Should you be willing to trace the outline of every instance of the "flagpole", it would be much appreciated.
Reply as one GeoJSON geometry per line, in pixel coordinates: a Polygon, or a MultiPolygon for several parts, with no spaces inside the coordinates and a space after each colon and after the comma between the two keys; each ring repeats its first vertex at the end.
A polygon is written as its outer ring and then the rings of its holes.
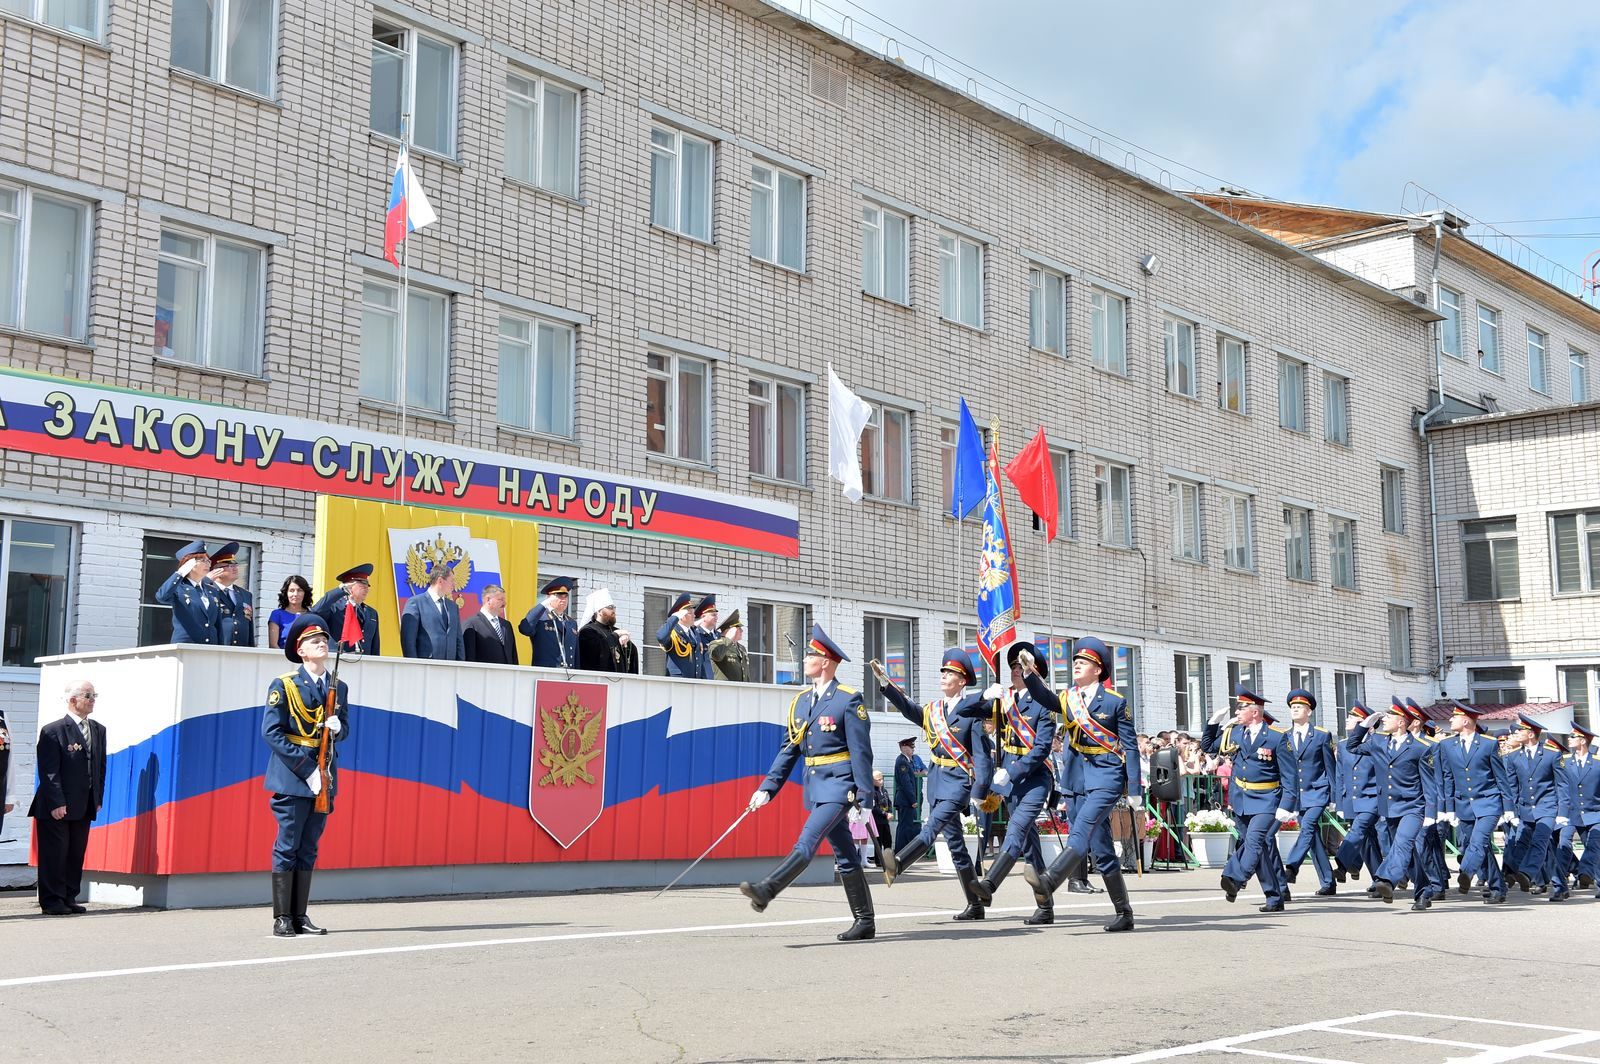
{"type": "Polygon", "coordinates": [[[401,447],[399,501],[403,505],[406,499],[408,436],[408,350],[407,331],[409,284],[408,255],[410,224],[410,171],[408,145],[409,131],[409,112],[403,112],[401,118],[401,152],[406,164],[401,173],[402,185],[403,224],[401,236],[399,328],[398,332],[400,352],[399,381],[398,385],[401,447]]]}

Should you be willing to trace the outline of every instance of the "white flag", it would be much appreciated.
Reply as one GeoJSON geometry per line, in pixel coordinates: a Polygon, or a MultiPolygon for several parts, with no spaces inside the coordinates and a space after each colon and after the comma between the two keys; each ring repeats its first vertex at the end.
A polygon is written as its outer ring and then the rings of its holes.
{"type": "Polygon", "coordinates": [[[846,387],[828,364],[829,392],[829,476],[843,484],[843,495],[854,502],[862,499],[863,483],[859,452],[860,436],[871,416],[871,407],[846,387]]]}

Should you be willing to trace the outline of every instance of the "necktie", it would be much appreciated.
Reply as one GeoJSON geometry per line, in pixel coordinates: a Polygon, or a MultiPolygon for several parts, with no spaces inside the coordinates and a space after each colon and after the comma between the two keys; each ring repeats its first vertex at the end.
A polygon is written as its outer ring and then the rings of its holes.
{"type": "Polygon", "coordinates": [[[80,730],[82,735],[84,746],[86,752],[92,754],[91,732],[86,718],[79,721],[80,730]]]}

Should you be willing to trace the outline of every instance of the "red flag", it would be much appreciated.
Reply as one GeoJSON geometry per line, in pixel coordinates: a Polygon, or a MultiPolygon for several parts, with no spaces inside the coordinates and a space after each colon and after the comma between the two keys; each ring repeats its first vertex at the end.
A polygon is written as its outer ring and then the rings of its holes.
{"type": "Polygon", "coordinates": [[[354,603],[347,601],[342,626],[340,641],[352,647],[360,643],[364,638],[364,632],[357,616],[354,603]]]}
{"type": "Polygon", "coordinates": [[[1059,516],[1059,497],[1044,428],[1040,427],[1035,436],[1005,467],[1005,474],[1015,486],[1021,499],[1044,523],[1048,542],[1056,538],[1059,516]]]}

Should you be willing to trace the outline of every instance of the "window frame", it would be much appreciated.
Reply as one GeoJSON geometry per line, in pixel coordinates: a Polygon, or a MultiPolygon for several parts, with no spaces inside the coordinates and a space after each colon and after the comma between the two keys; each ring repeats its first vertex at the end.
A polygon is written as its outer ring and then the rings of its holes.
{"type": "Polygon", "coordinates": [[[1526,325],[1527,351],[1530,389],[1540,394],[1547,396],[1551,395],[1549,367],[1549,334],[1530,325],[1526,325]],[[1539,381],[1535,380],[1535,369],[1537,365],[1539,381]]]}
{"type": "Polygon", "coordinates": [[[1172,555],[1174,559],[1204,565],[1205,561],[1205,530],[1204,511],[1205,493],[1201,482],[1179,477],[1169,477],[1169,496],[1172,506],[1172,555]],[[1192,498],[1192,504],[1185,504],[1186,494],[1192,498]],[[1192,516],[1192,530],[1189,520],[1192,516]]]}
{"type": "Polygon", "coordinates": [[[982,242],[949,229],[939,229],[937,251],[939,261],[940,297],[940,316],[943,320],[981,331],[985,329],[985,297],[986,245],[982,242]],[[960,315],[968,294],[962,281],[964,254],[970,248],[976,260],[976,296],[973,301],[977,319],[970,321],[960,315]],[[953,282],[953,308],[946,307],[946,288],[953,282]]]}
{"type": "Polygon", "coordinates": [[[579,330],[575,325],[539,315],[521,312],[501,307],[498,312],[496,324],[497,364],[496,418],[498,424],[516,431],[569,442],[576,438],[576,416],[577,368],[579,330]],[[541,329],[548,329],[567,334],[567,376],[570,386],[562,401],[567,411],[567,431],[563,433],[537,425],[541,397],[539,369],[546,356],[541,349],[541,329]],[[524,425],[507,419],[504,406],[506,389],[505,360],[500,347],[508,340],[525,343],[528,349],[529,367],[528,424],[524,425]],[[505,335],[504,326],[507,321],[517,322],[527,326],[527,341],[505,335]]]}
{"type": "Polygon", "coordinates": [[[1336,734],[1342,737],[1345,733],[1345,721],[1349,714],[1355,701],[1364,701],[1364,673],[1360,671],[1335,670],[1333,674],[1333,684],[1336,719],[1334,726],[1336,734]]]}
{"type": "Polygon", "coordinates": [[[1518,523],[1515,517],[1506,517],[1461,522],[1461,529],[1463,602],[1490,602],[1513,601],[1520,599],[1520,547],[1518,523]],[[1472,547],[1475,543],[1486,545],[1490,593],[1486,595],[1474,594],[1473,578],[1472,547]],[[1501,585],[1499,568],[1503,545],[1508,543],[1512,553],[1512,578],[1516,585],[1508,595],[1501,585]]]}
{"type": "Polygon", "coordinates": [[[713,360],[681,352],[666,347],[651,345],[646,352],[647,393],[645,411],[647,421],[645,437],[646,453],[655,457],[705,468],[714,468],[714,443],[712,428],[715,417],[715,364],[713,360]],[[704,423],[700,427],[699,438],[704,457],[698,458],[682,454],[683,429],[679,419],[682,409],[680,382],[683,376],[682,367],[686,362],[702,367],[704,423]],[[650,424],[649,381],[665,379],[666,384],[664,420],[660,425],[650,424]],[[660,429],[666,450],[656,450],[650,446],[650,432],[660,429]],[[649,361],[655,358],[666,359],[666,370],[658,372],[649,361]]]}
{"type": "Polygon", "coordinates": [[[1592,729],[1596,723],[1597,709],[1600,705],[1600,663],[1594,664],[1577,663],[1558,665],[1557,669],[1560,688],[1559,694],[1562,700],[1573,703],[1574,720],[1584,724],[1592,729]],[[1573,680],[1581,678],[1581,691],[1573,691],[1573,680]]]}
{"type": "Polygon", "coordinates": [[[1330,586],[1336,589],[1352,591],[1358,591],[1358,576],[1356,542],[1356,521],[1352,518],[1330,514],[1328,518],[1329,566],[1330,586]],[[1339,542],[1339,533],[1344,532],[1344,542],[1342,551],[1339,542]],[[1346,570],[1341,581],[1341,569],[1346,570]]]}
{"type": "Polygon", "coordinates": [[[1547,520],[1550,556],[1552,595],[1557,598],[1600,593],[1600,558],[1588,548],[1591,536],[1600,535],[1600,509],[1568,511],[1549,514],[1547,520]],[[1573,530],[1577,538],[1579,587],[1573,589],[1562,589],[1562,575],[1557,522],[1571,518],[1574,522],[1573,530]]]}
{"type": "Polygon", "coordinates": [[[752,159],[747,185],[750,195],[750,256],[757,260],[801,275],[807,272],[807,258],[806,249],[809,220],[809,181],[805,174],[781,166],[760,157],[752,159]],[[785,177],[798,185],[800,201],[800,226],[798,262],[784,261],[782,240],[783,190],[785,177]],[[763,255],[756,249],[755,199],[758,186],[757,170],[765,170],[770,178],[770,184],[762,187],[770,197],[768,224],[772,243],[772,255],[763,255]]]}
{"type": "Polygon", "coordinates": [[[1278,359],[1278,399],[1279,425],[1283,429],[1303,435],[1309,432],[1307,409],[1309,390],[1308,385],[1307,364],[1303,361],[1280,353],[1278,359]],[[1288,398],[1285,394],[1286,377],[1284,371],[1293,369],[1298,378],[1297,413],[1294,425],[1285,421],[1288,398]]]}
{"type": "Polygon", "coordinates": [[[1386,534],[1407,535],[1405,476],[1405,468],[1380,461],[1380,496],[1383,530],[1386,534]]]}
{"type": "Polygon", "coordinates": [[[1223,551],[1223,566],[1230,571],[1254,574],[1257,570],[1254,549],[1254,497],[1247,493],[1223,489],[1219,494],[1226,513],[1224,525],[1226,532],[1223,551]],[[1236,564],[1230,560],[1230,555],[1242,549],[1237,537],[1242,528],[1243,534],[1242,545],[1244,564],[1236,564]],[[1243,509],[1243,523],[1240,522],[1239,503],[1243,509]]]}
{"type": "Polygon", "coordinates": [[[652,165],[648,199],[650,223],[655,228],[707,244],[715,244],[715,191],[718,156],[718,142],[657,120],[651,126],[648,148],[652,165]],[[685,162],[683,146],[686,141],[703,145],[707,152],[707,169],[703,207],[707,224],[704,234],[689,231],[684,225],[686,195],[683,178],[685,162]],[[655,218],[654,161],[659,154],[672,159],[674,188],[673,221],[669,224],[655,218]],[[671,146],[657,144],[654,139],[658,133],[674,138],[671,146]]]}
{"type": "MultiPolygon", "coordinates": [[[[1057,538],[1075,539],[1072,507],[1071,488],[1073,451],[1065,448],[1049,447],[1048,452],[1053,474],[1056,482],[1058,510],[1057,529],[1057,538]]],[[[1042,537],[1048,531],[1041,518],[1030,509],[1029,514],[1034,532],[1042,537]]]]}
{"type": "Polygon", "coordinates": [[[1387,628],[1387,639],[1389,646],[1389,669],[1396,672],[1411,672],[1415,670],[1415,650],[1413,640],[1413,607],[1390,602],[1386,606],[1387,628]],[[1397,635],[1404,639],[1397,639],[1397,635]]]}
{"type": "MultiPolygon", "coordinates": [[[[134,642],[136,646],[157,646],[165,644],[146,640],[147,620],[152,611],[171,613],[171,607],[154,601],[155,592],[175,567],[172,557],[174,551],[188,542],[188,534],[169,533],[158,526],[145,528],[140,538],[141,585],[135,622],[134,642]],[[146,572],[154,564],[156,572],[146,572]]],[[[254,594],[258,591],[260,561],[262,557],[262,543],[241,541],[237,557],[240,565],[240,577],[233,586],[249,590],[254,594]]]]}
{"type": "Polygon", "coordinates": [[[1191,399],[1198,399],[1198,383],[1197,328],[1194,322],[1167,313],[1163,318],[1163,347],[1167,392],[1191,399]],[[1181,379],[1186,368],[1188,379],[1188,390],[1183,389],[1181,379]],[[1187,343],[1182,339],[1186,333],[1187,343]],[[1186,350],[1187,356],[1186,362],[1184,356],[1186,350]]]}
{"type": "Polygon", "coordinates": [[[1228,676],[1227,693],[1231,712],[1236,713],[1241,709],[1241,703],[1235,692],[1236,688],[1242,684],[1248,690],[1260,694],[1263,663],[1258,659],[1236,659],[1228,658],[1226,667],[1228,676]],[[1245,679],[1247,672],[1250,679],[1245,679]]]}
{"type": "MultiPolygon", "coordinates": [[[[405,296],[421,295],[443,300],[444,343],[440,371],[443,379],[438,382],[441,402],[437,408],[409,401],[409,380],[401,380],[403,364],[405,375],[410,373],[409,358],[402,362],[400,350],[393,351],[394,379],[393,399],[374,395],[365,390],[366,371],[365,358],[365,324],[363,319],[360,376],[357,389],[358,396],[367,401],[395,407],[405,406],[409,411],[419,411],[442,418],[449,417],[452,355],[455,334],[453,294],[412,281],[405,296]]],[[[401,284],[380,274],[366,273],[361,275],[362,291],[358,305],[364,318],[368,309],[395,314],[409,314],[409,307],[402,304],[401,284]],[[369,285],[392,291],[395,296],[395,306],[381,307],[368,303],[366,293],[369,285]]],[[[412,332],[407,316],[405,337],[408,342],[412,332]]],[[[396,344],[400,342],[400,330],[395,330],[396,344]]]]}
{"type": "Polygon", "coordinates": [[[1512,665],[1468,668],[1469,701],[1473,704],[1520,705],[1528,702],[1526,667],[1512,665]],[[1505,675],[1496,676],[1484,675],[1491,673],[1500,673],[1505,675]]]}
{"type": "Polygon", "coordinates": [[[753,373],[749,379],[746,392],[747,436],[748,441],[750,409],[759,405],[767,410],[767,425],[764,433],[768,468],[756,470],[756,454],[752,451],[748,456],[747,466],[749,474],[764,480],[799,486],[807,485],[807,453],[806,442],[807,412],[807,389],[802,383],[767,374],[753,373]],[[781,394],[784,390],[798,393],[798,423],[795,427],[795,438],[790,441],[795,447],[796,476],[784,476],[778,467],[779,444],[782,437],[782,407],[781,394]],[[758,398],[753,390],[757,384],[768,388],[767,396],[758,398]]]}
{"type": "Polygon", "coordinates": [[[1188,731],[1209,719],[1210,669],[1210,655],[1180,652],[1174,652],[1174,692],[1175,726],[1177,730],[1188,731]]]}
{"type": "MultiPolygon", "coordinates": [[[[869,612],[862,616],[863,646],[863,660],[869,660],[877,655],[892,679],[891,662],[887,661],[889,641],[889,625],[905,625],[905,652],[906,658],[903,682],[897,683],[908,698],[917,702],[917,623],[916,618],[869,612]],[[869,633],[871,626],[877,626],[876,642],[869,633]],[[874,642],[882,652],[881,656],[874,654],[874,642]]],[[[863,706],[871,710],[887,710],[880,694],[880,686],[873,670],[864,668],[863,706]]]]}
{"type": "Polygon", "coordinates": [[[803,671],[803,651],[813,612],[812,605],[793,602],[753,599],[746,602],[746,645],[750,666],[749,682],[774,684],[780,686],[804,686],[806,682],[803,671]],[[800,626],[794,633],[780,632],[778,623],[779,613],[784,610],[799,610],[800,626]],[[782,646],[788,646],[793,659],[781,658],[782,646]],[[780,671],[779,665],[793,666],[780,671]],[[779,679],[785,673],[788,679],[779,679]]]}
{"type": "Polygon", "coordinates": [[[15,321],[11,324],[0,319],[0,328],[33,336],[82,342],[87,338],[89,307],[94,280],[94,232],[96,224],[97,204],[93,201],[40,188],[21,181],[0,178],[0,191],[11,191],[17,198],[15,217],[17,230],[15,261],[9,264],[0,264],[0,279],[9,268],[12,278],[11,300],[15,310],[15,321]],[[73,311],[72,331],[65,333],[45,331],[29,327],[27,320],[27,299],[35,199],[40,199],[80,211],[82,234],[77,252],[79,259],[79,273],[72,279],[76,289],[73,311]]]}
{"type": "Polygon", "coordinates": [[[532,142],[528,150],[535,172],[532,178],[512,173],[510,162],[511,126],[509,118],[505,121],[502,164],[507,177],[515,182],[574,200],[580,199],[582,138],[586,106],[583,90],[577,86],[512,64],[506,71],[504,87],[507,102],[506,113],[510,114],[510,102],[513,96],[529,100],[527,94],[515,91],[509,82],[514,79],[533,85],[537,93],[530,101],[534,114],[532,142]],[[544,160],[547,106],[546,101],[547,92],[552,89],[573,96],[573,116],[572,123],[573,157],[570,175],[571,191],[555,187],[546,179],[544,160]]]}
{"type": "MultiPolygon", "coordinates": [[[[224,46],[228,17],[236,0],[215,0],[217,6],[212,17],[213,31],[208,40],[209,58],[213,73],[205,73],[180,64],[169,49],[168,60],[171,66],[208,83],[217,85],[261,99],[272,100],[276,98],[277,78],[278,40],[282,7],[281,0],[270,0],[267,42],[267,85],[261,90],[241,85],[227,79],[226,64],[228,49],[224,46]]],[[[172,16],[178,17],[175,7],[172,16]]]]}
{"type": "Polygon", "coordinates": [[[1102,371],[1124,377],[1128,377],[1128,327],[1130,302],[1128,298],[1108,289],[1090,284],[1089,289],[1091,348],[1091,364],[1102,371]],[[1120,328],[1113,351],[1110,309],[1114,305],[1120,308],[1120,328]]]}
{"type": "Polygon", "coordinates": [[[912,504],[914,487],[911,464],[913,454],[912,441],[913,421],[911,409],[890,403],[868,399],[872,414],[863,429],[858,447],[863,473],[863,497],[876,500],[908,505],[912,504]],[[887,474],[886,423],[891,414],[903,419],[901,460],[903,495],[892,495],[878,489],[883,486],[874,482],[887,474]],[[871,460],[863,453],[867,447],[870,432],[873,451],[871,460]]]}
{"type": "Polygon", "coordinates": [[[49,0],[24,0],[29,6],[31,13],[5,12],[20,20],[61,32],[80,39],[101,43],[105,41],[107,17],[107,0],[94,0],[96,19],[96,25],[93,33],[84,33],[72,27],[57,24],[46,20],[44,16],[49,0]]]}
{"type": "Polygon", "coordinates": [[[1312,549],[1314,530],[1313,511],[1307,508],[1287,503],[1283,507],[1285,558],[1285,576],[1289,581],[1310,583],[1315,581],[1314,553],[1312,549]],[[1304,524],[1303,536],[1296,528],[1296,518],[1303,518],[1304,524]],[[1297,560],[1301,562],[1299,566],[1295,564],[1297,560]]]}
{"type": "Polygon", "coordinates": [[[1244,340],[1225,334],[1218,334],[1218,401],[1219,409],[1246,417],[1250,416],[1248,385],[1249,353],[1248,346],[1244,340]],[[1230,346],[1237,348],[1238,378],[1238,406],[1228,405],[1228,390],[1231,376],[1229,350],[1230,346]]]}
{"type": "Polygon", "coordinates": [[[861,222],[861,281],[863,294],[904,307],[911,307],[910,260],[912,221],[911,216],[869,199],[863,201],[861,222]],[[887,218],[898,219],[902,226],[902,235],[898,266],[898,279],[902,298],[890,294],[889,277],[890,262],[887,218]],[[878,247],[876,290],[867,282],[867,232],[869,228],[875,231],[878,247]],[[865,217],[868,212],[876,212],[877,218],[873,221],[865,217]]]}
{"type": "Polygon", "coordinates": [[[1063,272],[1035,264],[1029,268],[1029,348],[1063,357],[1068,356],[1069,318],[1068,288],[1069,278],[1063,272]],[[1056,337],[1046,336],[1050,324],[1049,309],[1053,306],[1056,312],[1056,337]],[[1053,284],[1058,290],[1057,298],[1052,298],[1049,289],[1053,284]]]}
{"type": "Polygon", "coordinates": [[[1477,309],[1479,366],[1484,371],[1496,376],[1504,376],[1502,311],[1480,300],[1475,303],[1477,309]],[[1492,339],[1492,343],[1486,347],[1484,342],[1486,325],[1490,330],[1488,334],[1492,339]]]}
{"type": "Polygon", "coordinates": [[[1569,345],[1569,400],[1574,403],[1589,402],[1589,370],[1587,353],[1569,345]]]}
{"type": "Polygon", "coordinates": [[[1439,296],[1437,308],[1443,319],[1439,324],[1439,344],[1441,352],[1447,356],[1462,361],[1466,361],[1461,342],[1461,328],[1464,294],[1441,283],[1438,287],[1439,296]],[[1449,342],[1452,326],[1454,333],[1454,351],[1449,342]]]}
{"type": "MultiPolygon", "coordinates": [[[[72,522],[23,514],[9,511],[0,513],[0,622],[8,636],[12,627],[9,620],[10,592],[17,523],[64,529],[66,534],[64,574],[58,618],[52,616],[51,623],[55,631],[47,635],[44,653],[35,655],[35,664],[8,663],[11,647],[0,645],[0,679],[15,677],[36,678],[40,667],[36,658],[65,653],[73,646],[76,623],[75,603],[79,571],[78,560],[82,542],[82,526],[72,522]],[[59,644],[51,648],[52,638],[59,644]]],[[[18,651],[25,649],[19,641],[18,651]]]]}
{"type": "Polygon", "coordinates": [[[1326,442],[1347,448],[1352,446],[1351,403],[1351,379],[1340,373],[1325,370],[1323,375],[1324,395],[1324,438],[1326,442]],[[1340,431],[1335,433],[1336,425],[1340,431]]]}
{"type": "Polygon", "coordinates": [[[1134,533],[1132,503],[1132,481],[1133,465],[1097,456],[1094,460],[1094,478],[1099,544],[1113,548],[1130,549],[1134,546],[1134,533]],[[1123,496],[1120,508],[1125,534],[1121,541],[1111,537],[1115,522],[1112,508],[1116,506],[1116,475],[1119,471],[1122,475],[1123,496]]]}
{"type": "Polygon", "coordinates": [[[153,336],[152,344],[157,357],[208,371],[240,374],[257,378],[265,376],[266,291],[270,256],[266,246],[225,236],[194,226],[163,222],[158,233],[157,252],[158,271],[157,298],[157,319],[160,311],[159,279],[162,266],[179,257],[160,246],[166,233],[171,232],[185,237],[204,241],[204,259],[200,263],[204,278],[198,329],[200,342],[199,359],[192,360],[155,345],[153,336]],[[256,313],[252,349],[255,365],[247,370],[213,364],[212,331],[217,263],[216,249],[218,242],[239,249],[247,249],[256,256],[258,267],[254,296],[256,313]]]}
{"type": "Polygon", "coordinates": [[[394,134],[373,125],[370,109],[371,87],[369,77],[369,128],[377,135],[424,153],[451,160],[457,159],[459,150],[462,64],[462,41],[420,28],[381,7],[373,10],[369,45],[380,45],[392,52],[403,54],[401,106],[402,129],[394,134]],[[436,45],[448,47],[451,55],[450,86],[450,105],[448,115],[448,148],[444,149],[419,143],[416,138],[416,107],[418,56],[423,38],[436,45]],[[392,33],[404,33],[405,49],[399,49],[378,39],[377,30],[381,26],[392,33]],[[403,118],[409,113],[414,119],[407,128],[403,118]]]}

